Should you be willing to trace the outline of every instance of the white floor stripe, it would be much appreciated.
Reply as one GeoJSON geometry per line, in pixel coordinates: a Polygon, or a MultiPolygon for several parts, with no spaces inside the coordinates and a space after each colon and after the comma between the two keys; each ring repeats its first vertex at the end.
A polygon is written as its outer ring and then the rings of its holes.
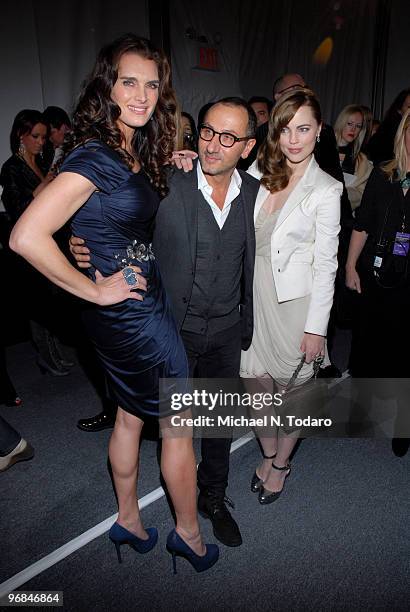
{"type": "MultiPolygon", "coordinates": [[[[108,531],[117,518],[118,514],[114,514],[72,540],[23,570],[11,578],[0,584],[0,597],[4,596],[18,588],[33,578],[98,537],[108,531]]],[[[139,501],[139,507],[142,509],[164,496],[164,491],[162,487],[158,488],[144,496],[139,501]]]]}
{"type": "Polygon", "coordinates": [[[240,438],[237,439],[232,442],[231,447],[230,453],[232,453],[247,443],[255,437],[253,431],[249,431],[244,435],[240,438]]]}
{"type": "MultiPolygon", "coordinates": [[[[54,565],[101,535],[108,531],[118,515],[115,514],[106,519],[41,559],[34,563],[4,582],[0,584],[0,598],[19,588],[33,578],[54,565]]],[[[141,510],[164,496],[164,491],[162,487],[158,488],[144,496],[139,501],[139,506],[141,510]]],[[[250,431],[240,438],[233,441],[230,453],[234,452],[250,441],[255,437],[253,432],[250,431]]],[[[344,372],[342,377],[332,382],[330,386],[333,386],[343,381],[349,376],[347,372],[344,372]]]]}
{"type": "MultiPolygon", "coordinates": [[[[72,540],[23,570],[4,582],[0,584],[0,598],[19,588],[33,578],[57,563],[84,546],[96,538],[108,531],[118,515],[114,514],[72,540]]],[[[158,488],[139,499],[139,506],[141,510],[165,495],[164,491],[162,487],[158,488]]],[[[232,443],[231,450],[231,454],[233,452],[254,438],[253,432],[249,432],[232,443]]]]}

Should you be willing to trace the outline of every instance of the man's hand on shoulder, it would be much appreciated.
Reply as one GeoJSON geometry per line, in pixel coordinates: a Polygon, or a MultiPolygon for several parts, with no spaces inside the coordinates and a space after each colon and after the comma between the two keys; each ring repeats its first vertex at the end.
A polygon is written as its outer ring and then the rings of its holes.
{"type": "Polygon", "coordinates": [[[90,260],[90,253],[89,249],[85,245],[85,241],[81,238],[75,236],[71,236],[69,241],[69,245],[70,251],[77,264],[78,268],[87,268],[91,267],[90,260]]]}

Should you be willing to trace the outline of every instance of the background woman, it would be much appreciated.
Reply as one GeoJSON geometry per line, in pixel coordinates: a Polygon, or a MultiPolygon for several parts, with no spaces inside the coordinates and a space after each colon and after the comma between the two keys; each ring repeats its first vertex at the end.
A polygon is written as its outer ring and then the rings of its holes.
{"type": "MultiPolygon", "coordinates": [[[[258,154],[258,173],[261,183],[255,207],[256,253],[254,288],[254,332],[252,344],[248,351],[242,353],[241,377],[270,377],[281,384],[287,384],[304,354],[306,359],[297,380],[298,385],[313,376],[313,359],[325,354],[325,339],[329,315],[332,304],[337,261],[341,184],[320,169],[313,155],[315,143],[320,137],[321,115],[319,103],[311,91],[305,89],[291,92],[279,100],[270,119],[268,138],[258,154]]],[[[251,485],[254,492],[259,491],[259,501],[263,504],[272,503],[280,494],[286,477],[290,471],[289,458],[296,442],[296,437],[279,435],[279,428],[273,436],[260,438],[264,459],[255,472],[251,485]]],[[[250,173],[256,174],[254,165],[250,173]]]]}
{"type": "Polygon", "coordinates": [[[356,376],[409,377],[407,350],[410,337],[408,330],[408,314],[410,305],[409,244],[407,235],[410,231],[410,110],[403,117],[396,134],[394,159],[373,170],[364,193],[351,238],[346,269],[346,285],[361,294],[359,320],[354,334],[351,358],[351,372],[356,376]]]}
{"type": "Polygon", "coordinates": [[[36,110],[24,109],[18,113],[14,119],[10,135],[10,147],[13,155],[3,164],[1,172],[1,183],[3,187],[2,199],[6,210],[14,224],[34,197],[40,193],[53,177],[46,174],[46,168],[41,155],[47,139],[47,125],[42,113],[36,110]]]}
{"type": "MultiPolygon", "coordinates": [[[[10,143],[12,155],[2,166],[0,178],[0,182],[3,187],[2,200],[13,226],[35,196],[39,195],[54,177],[51,173],[47,174],[42,155],[43,148],[47,138],[47,126],[43,115],[37,110],[26,109],[19,112],[14,120],[10,136],[10,143]]],[[[15,275],[24,274],[25,284],[24,290],[30,292],[30,301],[24,301],[29,310],[30,326],[33,340],[37,353],[37,362],[42,371],[58,377],[69,374],[68,366],[73,365],[62,353],[61,348],[56,339],[54,331],[58,326],[58,321],[62,313],[58,312],[57,302],[51,284],[33,269],[20,261],[14,260],[15,275]]]]}
{"type": "Polygon", "coordinates": [[[353,211],[359,206],[365,186],[373,166],[361,149],[366,137],[368,129],[368,121],[366,121],[362,107],[357,105],[347,105],[340,113],[336,120],[334,128],[339,151],[339,155],[349,199],[353,211]]]}
{"type": "MultiPolygon", "coordinates": [[[[175,134],[176,101],[170,83],[170,69],[166,57],[146,40],[130,34],[120,38],[101,50],[93,71],[83,90],[73,117],[71,148],[58,176],[27,210],[12,233],[11,246],[56,284],[92,304],[85,312],[84,322],[105,370],[111,394],[118,404],[117,416],[109,447],[109,455],[119,507],[118,519],[110,531],[110,538],[115,543],[120,561],[120,544],[127,543],[140,553],[148,552],[156,543],[158,535],[156,528],[144,529],[138,507],[136,489],[140,435],[146,418],[160,415],[158,388],[160,378],[178,378],[185,380],[188,372],[186,355],[170,310],[151,245],[153,223],[160,199],[167,191],[165,167],[172,153],[175,134]],[[73,232],[86,240],[91,252],[91,266],[84,275],[72,266],[53,239],[53,233],[71,217],[73,232]]],[[[178,526],[168,536],[168,547],[172,553],[185,556],[197,571],[205,570],[218,560],[218,549],[215,545],[204,546],[200,535],[196,509],[196,465],[191,436],[167,436],[164,428],[161,461],[161,469],[174,506],[178,526]]]]}
{"type": "MultiPolygon", "coordinates": [[[[359,378],[382,378],[385,393],[387,380],[395,378],[392,393],[398,400],[398,412],[395,425],[396,435],[403,435],[408,429],[408,388],[400,393],[397,379],[408,381],[410,374],[408,351],[410,339],[410,329],[408,323],[408,315],[410,308],[410,268],[409,264],[410,222],[410,109],[403,116],[396,133],[393,159],[373,170],[365,190],[352,234],[346,267],[346,286],[360,294],[358,314],[353,330],[350,369],[352,376],[359,378]]],[[[409,446],[409,438],[393,438],[393,451],[399,456],[404,456],[409,446]]]]}

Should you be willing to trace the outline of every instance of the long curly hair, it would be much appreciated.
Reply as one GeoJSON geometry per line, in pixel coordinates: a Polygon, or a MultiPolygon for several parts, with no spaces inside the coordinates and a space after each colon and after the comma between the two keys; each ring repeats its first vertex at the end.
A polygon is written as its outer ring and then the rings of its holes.
{"type": "Polygon", "coordinates": [[[93,71],[83,85],[73,116],[72,129],[64,145],[64,157],[75,147],[91,139],[99,139],[117,152],[129,168],[132,168],[136,158],[148,176],[154,188],[164,197],[168,192],[165,168],[173,152],[176,133],[177,102],[171,83],[171,72],[169,63],[164,53],[153,46],[149,40],[129,33],[120,37],[100,50],[93,71]],[[160,83],[158,101],[151,119],[145,126],[136,129],[132,143],[133,157],[123,147],[123,135],[117,123],[121,113],[120,107],[111,99],[111,92],[117,80],[119,60],[126,53],[134,53],[145,59],[153,60],[157,65],[160,83]]]}
{"type": "Polygon", "coordinates": [[[257,158],[258,164],[258,168],[262,173],[261,184],[272,193],[280,192],[287,187],[292,173],[285,156],[282,152],[280,146],[280,142],[281,130],[288,125],[293,118],[300,107],[305,106],[309,106],[312,110],[313,115],[320,126],[322,120],[320,106],[318,100],[313,92],[305,87],[297,90],[293,90],[281,97],[273,109],[269,121],[267,138],[259,150],[257,158]]]}

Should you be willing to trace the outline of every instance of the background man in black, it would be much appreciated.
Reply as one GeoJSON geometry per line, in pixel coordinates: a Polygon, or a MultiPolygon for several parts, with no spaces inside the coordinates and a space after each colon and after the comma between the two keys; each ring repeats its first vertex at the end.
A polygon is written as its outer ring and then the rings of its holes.
{"type": "Polygon", "coordinates": [[[265,97],[261,96],[253,96],[247,101],[253,109],[255,113],[257,120],[257,127],[263,124],[268,122],[269,118],[273,105],[272,101],[265,97]]]}

